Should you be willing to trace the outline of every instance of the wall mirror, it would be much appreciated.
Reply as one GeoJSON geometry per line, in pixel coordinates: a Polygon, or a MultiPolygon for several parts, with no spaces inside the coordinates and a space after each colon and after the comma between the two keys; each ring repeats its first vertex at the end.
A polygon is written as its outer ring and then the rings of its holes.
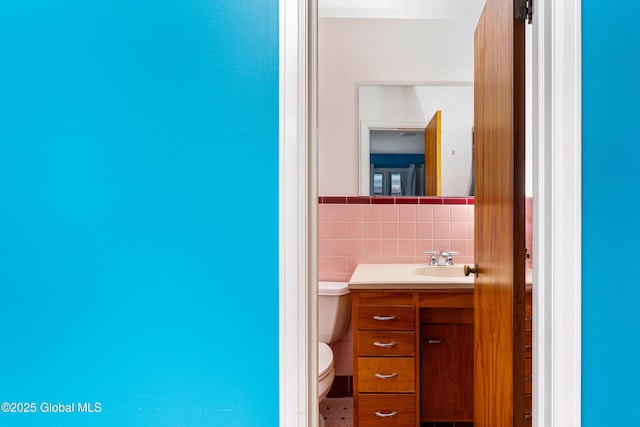
{"type": "Polygon", "coordinates": [[[359,153],[359,195],[426,196],[472,196],[472,139],[473,117],[473,85],[465,84],[403,85],[359,85],[358,90],[359,153]]]}

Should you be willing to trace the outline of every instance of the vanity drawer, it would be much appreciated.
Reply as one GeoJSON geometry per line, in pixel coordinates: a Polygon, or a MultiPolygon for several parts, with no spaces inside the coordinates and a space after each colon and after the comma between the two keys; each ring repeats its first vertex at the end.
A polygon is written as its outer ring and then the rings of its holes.
{"type": "Polygon", "coordinates": [[[402,305],[359,305],[356,310],[357,321],[359,330],[402,330],[413,331],[415,327],[414,306],[402,305]]]}
{"type": "Polygon", "coordinates": [[[403,357],[358,357],[358,392],[389,393],[415,393],[415,359],[403,357]]]}
{"type": "Polygon", "coordinates": [[[358,427],[364,427],[405,426],[415,426],[416,422],[416,409],[415,405],[416,399],[414,394],[358,394],[358,427]]]}
{"type": "Polygon", "coordinates": [[[357,347],[359,356],[415,356],[415,336],[413,331],[357,331],[357,347]]]}

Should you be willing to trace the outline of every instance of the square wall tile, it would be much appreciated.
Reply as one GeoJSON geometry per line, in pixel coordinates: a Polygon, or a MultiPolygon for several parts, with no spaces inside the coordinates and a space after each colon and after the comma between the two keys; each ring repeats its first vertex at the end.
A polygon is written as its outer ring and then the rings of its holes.
{"type": "Polygon", "coordinates": [[[416,240],[404,240],[400,239],[398,245],[398,255],[402,257],[411,257],[415,258],[416,254],[416,240]]]}
{"type": "Polygon", "coordinates": [[[433,205],[434,212],[433,221],[436,222],[449,222],[451,219],[451,205],[433,205]]]}
{"type": "MultiPolygon", "coordinates": [[[[392,257],[398,257],[399,245],[399,244],[398,240],[386,240],[382,242],[382,256],[383,258],[392,257]]],[[[396,261],[389,261],[392,262],[398,262],[396,261]]]]}
{"type": "Polygon", "coordinates": [[[365,239],[374,239],[379,240],[382,236],[382,226],[380,222],[365,222],[364,227],[365,235],[365,239]]]}
{"type": "Polygon", "coordinates": [[[433,229],[433,223],[431,222],[424,222],[422,223],[420,222],[416,224],[416,239],[433,239],[434,234],[433,229]]]}
{"type": "Polygon", "coordinates": [[[451,224],[448,222],[435,222],[433,225],[433,233],[434,239],[450,239],[450,230],[451,224]]]}
{"type": "Polygon", "coordinates": [[[416,217],[418,222],[433,222],[434,216],[434,205],[417,205],[416,208],[416,217]]]}
{"type": "Polygon", "coordinates": [[[417,205],[398,205],[398,216],[400,222],[410,222],[414,223],[417,219],[417,205]]]}
{"type": "Polygon", "coordinates": [[[382,247],[381,240],[365,240],[365,256],[368,258],[374,258],[381,257],[382,253],[382,247]]]}
{"type": "Polygon", "coordinates": [[[453,239],[466,239],[467,237],[467,225],[466,221],[464,222],[454,222],[450,223],[450,238],[453,239]]]}
{"type": "Polygon", "coordinates": [[[382,214],[381,205],[364,205],[364,212],[363,210],[364,217],[364,221],[374,221],[378,222],[382,220],[382,214]]]}
{"type": "Polygon", "coordinates": [[[350,221],[364,221],[364,214],[365,206],[363,205],[351,204],[352,205],[347,205],[347,220],[350,221]]]}
{"type": "Polygon", "coordinates": [[[335,238],[346,238],[347,236],[347,223],[342,221],[338,221],[334,222],[331,222],[330,225],[331,230],[330,232],[330,236],[332,239],[335,238]]]}
{"type": "Polygon", "coordinates": [[[335,257],[336,256],[347,256],[347,246],[348,240],[346,239],[331,239],[331,246],[330,250],[331,256],[335,257]]]}
{"type": "Polygon", "coordinates": [[[365,237],[365,227],[364,222],[360,221],[356,222],[347,222],[347,239],[361,239],[365,237]]]}
{"type": "Polygon", "coordinates": [[[398,205],[381,205],[382,222],[393,222],[397,223],[399,219],[398,205]]]}
{"type": "MultiPolygon", "coordinates": [[[[416,222],[410,222],[404,223],[402,222],[398,224],[398,235],[399,239],[415,239],[416,235],[416,222]]],[[[466,231],[466,225],[465,227],[465,233],[466,231]]]]}
{"type": "Polygon", "coordinates": [[[467,209],[468,211],[467,205],[452,205],[450,208],[450,216],[451,214],[450,221],[453,222],[466,222],[467,220],[467,209]]]}
{"type": "Polygon", "coordinates": [[[320,220],[318,224],[318,237],[321,238],[330,238],[331,236],[331,225],[332,223],[328,221],[324,221],[320,220]]]}
{"type": "Polygon", "coordinates": [[[398,238],[398,222],[383,222],[381,229],[381,236],[383,240],[393,240],[398,238]]]}
{"type": "Polygon", "coordinates": [[[347,252],[348,256],[365,256],[365,239],[349,239],[347,242],[347,252]]]}

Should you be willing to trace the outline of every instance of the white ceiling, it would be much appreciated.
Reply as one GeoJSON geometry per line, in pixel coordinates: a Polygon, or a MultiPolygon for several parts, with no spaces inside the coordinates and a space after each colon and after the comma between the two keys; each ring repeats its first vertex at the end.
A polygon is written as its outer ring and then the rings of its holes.
{"type": "Polygon", "coordinates": [[[336,18],[405,19],[442,20],[459,20],[472,22],[475,26],[484,6],[485,0],[318,0],[318,13],[320,18],[336,18]]]}

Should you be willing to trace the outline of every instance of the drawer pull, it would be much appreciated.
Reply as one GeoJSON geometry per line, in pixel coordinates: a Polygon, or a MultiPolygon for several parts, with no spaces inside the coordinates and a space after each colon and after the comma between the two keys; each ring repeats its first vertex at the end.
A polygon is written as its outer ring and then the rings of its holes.
{"type": "Polygon", "coordinates": [[[397,342],[392,341],[387,343],[377,341],[373,343],[374,346],[379,347],[385,348],[394,347],[397,345],[397,342]]]}
{"type": "Polygon", "coordinates": [[[532,414],[525,414],[525,419],[528,420],[532,419],[532,414]]]}
{"type": "Polygon", "coordinates": [[[533,381],[532,380],[532,376],[526,376],[525,378],[525,382],[533,381]]]}
{"type": "Polygon", "coordinates": [[[374,320],[381,321],[389,321],[397,319],[397,316],[393,315],[387,316],[374,315],[373,318],[374,320]]]}
{"type": "Polygon", "coordinates": [[[532,350],[532,345],[528,345],[530,344],[526,345],[525,346],[525,350],[532,350]]]}
{"type": "Polygon", "coordinates": [[[441,339],[426,339],[425,341],[429,344],[440,344],[444,341],[441,339]]]}
{"type": "Polygon", "coordinates": [[[532,322],[532,317],[525,317],[525,322],[532,322]]]}
{"type": "Polygon", "coordinates": [[[381,379],[389,379],[397,377],[398,374],[396,373],[387,374],[375,373],[375,377],[381,379]]]}
{"type": "Polygon", "coordinates": [[[386,412],[376,411],[375,414],[376,416],[384,418],[396,416],[398,414],[397,411],[386,412]]]}

